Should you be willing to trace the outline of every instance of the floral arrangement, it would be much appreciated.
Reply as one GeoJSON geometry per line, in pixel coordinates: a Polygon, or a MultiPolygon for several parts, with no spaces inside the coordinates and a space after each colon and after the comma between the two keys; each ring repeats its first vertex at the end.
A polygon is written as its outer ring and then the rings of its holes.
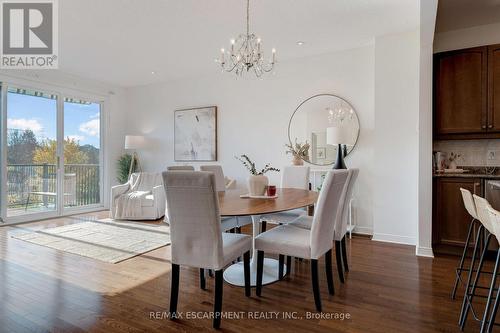
{"type": "Polygon", "coordinates": [[[264,166],[264,168],[259,171],[257,169],[254,162],[252,162],[248,156],[244,154],[239,157],[235,155],[235,158],[242,162],[242,163],[249,171],[252,175],[263,175],[268,172],[270,171],[274,171],[279,172],[280,170],[276,168],[272,167],[271,167],[269,163],[264,166]]]}
{"type": "Polygon", "coordinates": [[[449,158],[448,157],[450,163],[451,162],[456,162],[459,157],[460,159],[461,155],[462,154],[456,154],[458,153],[451,152],[449,158]]]}
{"type": "Polygon", "coordinates": [[[291,143],[287,144],[285,144],[286,149],[287,147],[286,154],[291,154],[295,157],[297,157],[303,159],[308,159],[308,153],[310,146],[310,144],[306,141],[304,144],[297,142],[297,138],[295,139],[295,143],[293,146],[291,143]]]}

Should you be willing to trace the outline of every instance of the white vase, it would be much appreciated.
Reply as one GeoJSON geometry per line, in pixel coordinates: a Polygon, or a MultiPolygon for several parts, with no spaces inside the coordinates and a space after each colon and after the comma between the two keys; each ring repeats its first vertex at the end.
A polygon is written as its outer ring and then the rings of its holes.
{"type": "Polygon", "coordinates": [[[248,179],[248,187],[249,195],[252,196],[261,196],[265,194],[266,188],[269,182],[268,178],[266,176],[262,175],[251,175],[248,179]]]}
{"type": "Polygon", "coordinates": [[[292,160],[292,164],[298,166],[304,165],[303,164],[303,159],[298,156],[294,155],[292,160]]]}

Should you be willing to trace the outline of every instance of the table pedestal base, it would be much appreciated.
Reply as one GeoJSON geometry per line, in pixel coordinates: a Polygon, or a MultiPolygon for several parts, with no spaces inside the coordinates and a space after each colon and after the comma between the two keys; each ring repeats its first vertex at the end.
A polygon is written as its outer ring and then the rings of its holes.
{"type": "MultiPolygon", "coordinates": [[[[239,262],[232,265],[225,269],[223,275],[225,281],[233,285],[238,286],[244,286],[244,273],[243,262],[239,262]]],[[[269,258],[265,258],[263,268],[263,285],[269,284],[278,281],[279,261],[275,259],[269,258]]],[[[256,266],[251,264],[250,267],[250,276],[251,286],[254,287],[256,286],[256,275],[257,271],[256,266]]],[[[285,275],[286,269],[286,265],[284,265],[283,271],[285,275]]]]}

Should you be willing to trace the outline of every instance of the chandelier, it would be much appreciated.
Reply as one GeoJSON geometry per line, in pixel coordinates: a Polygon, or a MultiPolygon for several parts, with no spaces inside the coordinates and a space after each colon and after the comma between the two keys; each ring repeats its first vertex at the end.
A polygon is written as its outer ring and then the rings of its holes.
{"type": "Polygon", "coordinates": [[[223,71],[229,72],[233,72],[240,77],[245,72],[253,71],[257,77],[261,77],[265,73],[272,71],[276,62],[276,50],[272,48],[272,55],[269,61],[264,60],[264,54],[262,50],[261,39],[255,35],[250,33],[249,24],[249,0],[247,0],[246,23],[246,34],[240,34],[237,39],[231,39],[230,42],[231,43],[230,50],[221,49],[220,57],[217,61],[220,65],[223,71]]]}

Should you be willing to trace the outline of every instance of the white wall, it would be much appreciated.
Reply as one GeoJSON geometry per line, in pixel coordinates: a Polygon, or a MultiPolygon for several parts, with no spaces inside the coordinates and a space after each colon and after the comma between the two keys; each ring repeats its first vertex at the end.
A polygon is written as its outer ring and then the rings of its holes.
{"type": "Polygon", "coordinates": [[[486,45],[500,43],[500,21],[499,23],[484,25],[464,29],[449,31],[441,33],[436,33],[434,41],[434,51],[435,53],[439,52],[486,45]]]}
{"type": "Polygon", "coordinates": [[[28,71],[4,70],[0,72],[0,82],[5,82],[25,87],[30,87],[51,90],[79,97],[97,98],[104,101],[104,113],[106,118],[104,121],[105,130],[104,163],[105,167],[104,184],[104,205],[108,208],[109,191],[110,187],[116,184],[116,161],[118,157],[123,151],[125,123],[126,119],[125,114],[126,97],[122,88],[111,85],[84,79],[56,71],[28,71]]]}
{"type": "Polygon", "coordinates": [[[419,84],[420,38],[418,29],[405,33],[375,38],[375,125],[373,167],[374,178],[373,182],[374,210],[373,214],[374,224],[373,239],[377,240],[411,244],[416,244],[418,208],[418,148],[419,84]]]}
{"type": "MultiPolygon", "coordinates": [[[[358,231],[372,233],[373,215],[372,208],[374,176],[372,165],[374,122],[374,62],[373,46],[279,63],[276,75],[267,77],[262,80],[236,79],[233,74],[225,73],[212,77],[203,77],[128,89],[128,107],[127,134],[145,134],[150,142],[149,147],[139,153],[146,171],[163,171],[167,165],[175,164],[173,157],[173,111],[182,108],[212,105],[218,105],[218,120],[219,160],[228,176],[236,178],[240,186],[244,186],[247,176],[246,170],[233,156],[246,153],[260,165],[270,162],[277,167],[290,164],[291,157],[286,155],[284,145],[288,141],[287,132],[289,117],[300,102],[309,96],[320,93],[334,93],[348,100],[356,110],[361,124],[361,131],[357,146],[346,160],[347,165],[361,168],[358,184],[356,208],[358,231]]],[[[271,183],[279,184],[279,174],[269,174],[271,183]]]]}
{"type": "Polygon", "coordinates": [[[433,257],[432,242],[432,117],[432,93],[433,71],[433,48],[437,9],[437,0],[429,0],[420,3],[420,52],[419,75],[419,120],[418,124],[419,144],[418,213],[418,221],[416,254],[423,256],[433,257]]]}

